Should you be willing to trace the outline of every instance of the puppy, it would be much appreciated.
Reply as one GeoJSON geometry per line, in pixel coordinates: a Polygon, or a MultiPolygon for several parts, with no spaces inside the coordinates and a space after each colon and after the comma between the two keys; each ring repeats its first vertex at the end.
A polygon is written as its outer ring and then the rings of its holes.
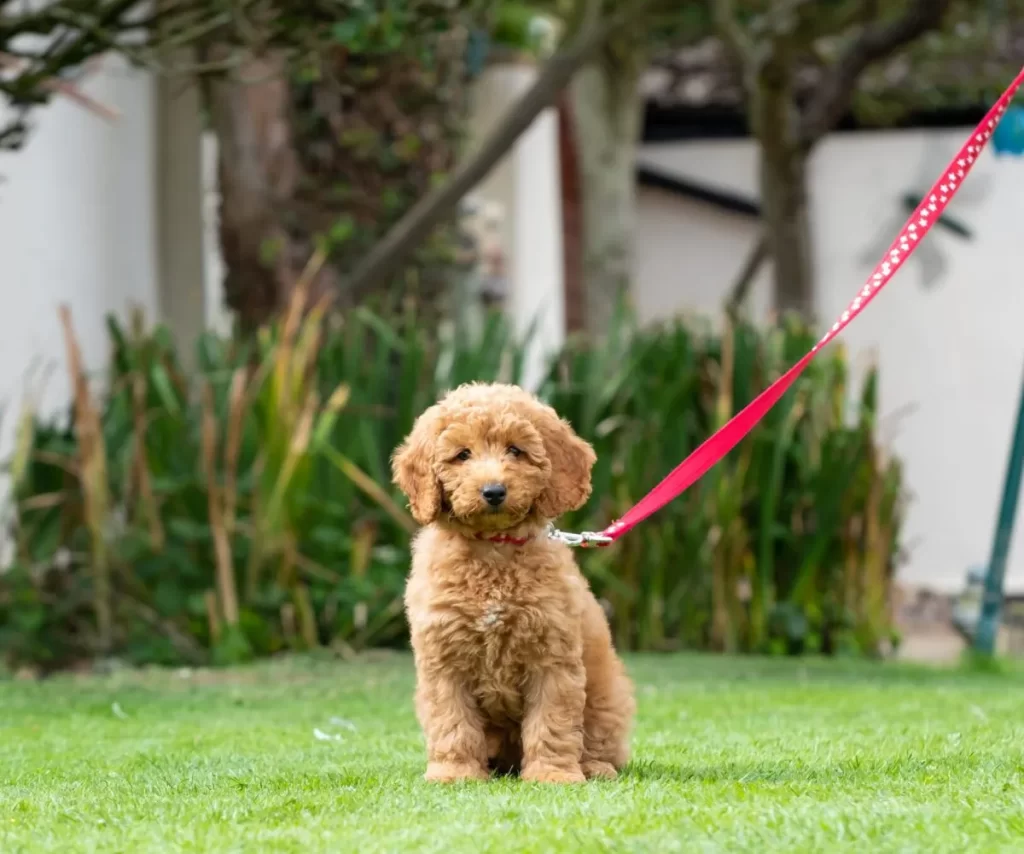
{"type": "Polygon", "coordinates": [[[412,515],[423,528],[415,538],[405,600],[417,673],[416,712],[427,740],[427,780],[442,782],[488,778],[490,770],[520,774],[524,780],[571,784],[590,778],[613,778],[627,761],[634,703],[632,686],[614,649],[606,618],[567,546],[546,536],[547,523],[566,512],[581,507],[589,497],[595,453],[551,408],[517,386],[472,383],[458,388],[424,412],[393,457],[394,481],[408,498],[412,515]]]}

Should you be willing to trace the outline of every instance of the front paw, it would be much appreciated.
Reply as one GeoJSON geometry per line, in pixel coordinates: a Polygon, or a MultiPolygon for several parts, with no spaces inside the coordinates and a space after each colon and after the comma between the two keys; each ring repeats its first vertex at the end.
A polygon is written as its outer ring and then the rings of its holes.
{"type": "Polygon", "coordinates": [[[578,765],[570,768],[561,768],[549,765],[536,764],[525,767],[520,775],[523,781],[562,784],[572,784],[585,782],[584,774],[578,765]]]}
{"type": "Polygon", "coordinates": [[[584,775],[587,779],[615,779],[618,773],[613,765],[607,762],[596,760],[589,760],[582,763],[581,768],[584,775]]]}
{"type": "Polygon", "coordinates": [[[468,780],[487,780],[489,776],[487,771],[482,766],[472,763],[454,763],[432,762],[428,764],[424,779],[429,782],[446,783],[451,783],[468,780]]]}

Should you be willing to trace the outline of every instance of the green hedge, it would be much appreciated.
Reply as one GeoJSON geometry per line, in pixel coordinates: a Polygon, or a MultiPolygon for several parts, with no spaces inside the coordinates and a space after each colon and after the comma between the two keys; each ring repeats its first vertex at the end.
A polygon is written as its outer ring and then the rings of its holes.
{"type": "MultiPolygon", "coordinates": [[[[342,650],[406,643],[401,601],[411,526],[401,496],[390,486],[389,455],[419,413],[444,390],[469,380],[518,380],[523,351],[500,316],[490,317],[482,333],[427,334],[412,314],[385,319],[361,308],[342,319],[292,316],[248,346],[208,335],[197,343],[197,370],[187,376],[167,330],[109,324],[112,357],[102,396],[79,382],[68,425],[25,411],[11,468],[17,502],[15,563],[0,575],[0,645],[8,659],[54,669],[101,653],[136,662],[227,662],[289,649],[328,646],[342,650]]],[[[870,371],[849,414],[845,353],[837,346],[820,357],[747,440],[685,495],[610,549],[581,553],[581,563],[609,608],[617,643],[624,648],[875,654],[890,639],[887,589],[898,554],[902,511],[901,467],[882,455],[875,434],[877,375],[870,371]]],[[[625,316],[600,346],[571,342],[554,362],[542,393],[598,450],[593,499],[562,527],[597,530],[626,510],[710,433],[808,349],[815,336],[795,322],[764,331],[745,324],[720,335],[681,320],[642,330],[625,316]]]]}

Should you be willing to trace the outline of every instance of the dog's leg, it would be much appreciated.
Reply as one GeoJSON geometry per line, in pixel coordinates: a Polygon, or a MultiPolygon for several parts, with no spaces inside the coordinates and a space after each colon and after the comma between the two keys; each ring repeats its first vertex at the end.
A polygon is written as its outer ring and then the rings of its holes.
{"type": "Polygon", "coordinates": [[[546,668],[535,674],[529,685],[522,731],[523,757],[522,780],[561,783],[583,782],[585,778],[580,767],[583,745],[582,729],[585,698],[585,674],[581,661],[546,668]]]}
{"type": "Polygon", "coordinates": [[[582,769],[586,778],[614,778],[628,760],[630,732],[635,708],[633,689],[622,662],[614,651],[606,618],[597,601],[590,596],[586,607],[583,626],[584,645],[583,660],[586,671],[586,703],[584,713],[584,741],[582,769]]]}
{"type": "Polygon", "coordinates": [[[615,660],[616,667],[611,671],[596,674],[594,679],[588,671],[587,697],[584,713],[584,745],[582,763],[583,774],[589,779],[599,778],[613,779],[629,759],[629,735],[634,706],[631,685],[620,664],[615,660]]]}
{"type": "Polygon", "coordinates": [[[462,685],[433,671],[428,679],[418,679],[417,694],[417,713],[427,739],[428,761],[425,779],[434,782],[452,782],[471,779],[486,780],[489,776],[487,768],[487,752],[483,723],[474,701],[462,685]]]}

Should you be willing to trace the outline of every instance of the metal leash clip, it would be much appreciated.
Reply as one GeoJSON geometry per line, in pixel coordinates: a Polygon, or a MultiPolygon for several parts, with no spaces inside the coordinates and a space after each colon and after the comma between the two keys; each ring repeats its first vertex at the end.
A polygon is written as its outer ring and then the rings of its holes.
{"type": "Polygon", "coordinates": [[[563,543],[570,547],[588,548],[594,546],[604,546],[613,543],[612,538],[602,534],[593,532],[582,532],[578,533],[566,532],[556,529],[553,525],[548,527],[548,537],[563,543]]]}

